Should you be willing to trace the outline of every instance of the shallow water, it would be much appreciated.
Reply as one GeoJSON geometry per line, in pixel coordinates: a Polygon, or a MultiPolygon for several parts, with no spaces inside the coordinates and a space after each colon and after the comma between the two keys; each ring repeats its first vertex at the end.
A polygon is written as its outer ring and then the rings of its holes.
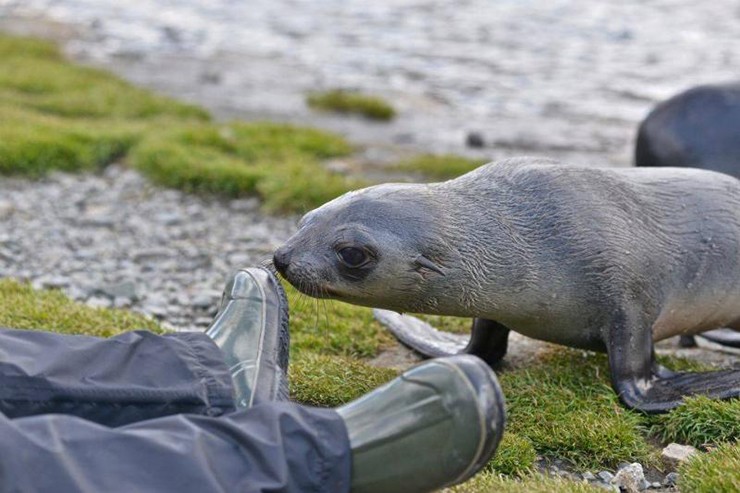
{"type": "Polygon", "coordinates": [[[126,0],[0,0],[0,16],[41,15],[84,27],[84,34],[67,45],[77,57],[91,59],[133,80],[206,105],[225,116],[264,117],[311,123],[341,131],[364,143],[394,143],[427,150],[463,152],[467,132],[481,132],[488,146],[483,152],[494,158],[514,154],[546,154],[581,164],[630,164],[635,127],[656,101],[695,84],[735,80],[740,57],[740,4],[734,0],[718,0],[703,3],[684,0],[626,0],[619,2],[504,0],[382,0],[374,2],[351,0],[216,0],[202,1],[126,0]],[[328,117],[311,112],[302,101],[307,90],[336,87],[354,88],[386,97],[402,112],[392,124],[371,124],[358,119],[328,117]]]}

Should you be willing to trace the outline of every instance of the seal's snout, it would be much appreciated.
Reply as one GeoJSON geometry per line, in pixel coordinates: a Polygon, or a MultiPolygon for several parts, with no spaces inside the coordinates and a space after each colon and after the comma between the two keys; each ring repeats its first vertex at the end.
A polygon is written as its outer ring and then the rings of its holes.
{"type": "Polygon", "coordinates": [[[286,273],[291,260],[291,252],[286,246],[282,246],[275,251],[273,258],[273,262],[275,267],[282,276],[286,278],[286,273]]]}

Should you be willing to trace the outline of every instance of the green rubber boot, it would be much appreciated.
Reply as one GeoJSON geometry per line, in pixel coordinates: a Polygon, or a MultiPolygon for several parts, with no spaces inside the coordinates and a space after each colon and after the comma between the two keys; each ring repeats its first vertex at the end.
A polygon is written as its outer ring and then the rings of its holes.
{"type": "Polygon", "coordinates": [[[487,364],[470,354],[432,360],[409,370],[398,378],[357,400],[337,409],[346,425],[352,450],[352,492],[401,493],[426,492],[465,481],[483,467],[494,453],[503,433],[505,418],[504,396],[493,372],[487,364]]]}
{"type": "Polygon", "coordinates": [[[206,333],[224,353],[224,359],[230,370],[235,391],[236,408],[247,408],[261,402],[289,399],[287,374],[289,353],[288,304],[283,288],[271,272],[261,267],[253,267],[237,271],[227,282],[218,313],[206,333]]]}

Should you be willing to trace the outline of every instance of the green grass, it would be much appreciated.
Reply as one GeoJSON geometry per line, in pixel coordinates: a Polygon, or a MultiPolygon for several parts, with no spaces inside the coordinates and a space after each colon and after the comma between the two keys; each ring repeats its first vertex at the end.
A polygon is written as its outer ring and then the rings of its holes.
{"type": "Polygon", "coordinates": [[[473,170],[487,162],[487,161],[479,159],[473,159],[461,156],[453,155],[438,155],[424,154],[400,161],[390,168],[397,171],[421,174],[430,179],[437,180],[445,180],[454,178],[473,170]]]}
{"type": "Polygon", "coordinates": [[[698,447],[707,444],[714,444],[729,441],[740,440],[740,398],[729,401],[718,401],[701,396],[697,396],[688,399],[679,407],[670,413],[654,417],[656,434],[665,442],[675,442],[692,445],[698,447]]]}
{"type": "Polygon", "coordinates": [[[382,348],[394,342],[386,329],[374,320],[371,309],[332,301],[312,299],[301,294],[292,287],[286,286],[290,308],[291,348],[293,352],[312,352],[328,355],[365,359],[375,357],[382,348]]]}
{"type": "Polygon", "coordinates": [[[309,405],[325,407],[335,407],[357,398],[364,394],[370,392],[398,375],[396,371],[388,369],[373,367],[359,360],[337,356],[329,356],[312,352],[302,352],[291,358],[290,378],[291,398],[296,401],[309,405]]]}
{"type": "Polygon", "coordinates": [[[712,452],[707,454],[703,453],[697,454],[679,467],[680,478],[678,483],[681,493],[735,493],[740,491],[740,442],[723,444],[712,452]]]}
{"type": "Polygon", "coordinates": [[[159,184],[192,192],[234,197],[256,195],[261,197],[267,210],[275,212],[304,212],[365,183],[329,171],[322,165],[322,160],[350,154],[354,150],[346,140],[337,135],[315,129],[266,122],[217,124],[210,122],[210,115],[200,107],[181,103],[134,86],[106,72],[66,62],[55,46],[42,41],[0,35],[0,174],[40,177],[53,170],[72,172],[98,170],[116,160],[124,160],[159,184]]]}
{"type": "Polygon", "coordinates": [[[317,110],[349,114],[356,114],[371,119],[385,121],[393,119],[397,113],[392,106],[381,98],[344,90],[331,90],[323,92],[314,92],[309,94],[306,99],[308,106],[317,110]]]}
{"type": "Polygon", "coordinates": [[[159,332],[163,331],[156,322],[150,319],[126,310],[104,309],[92,308],[72,301],[59,291],[36,291],[28,285],[9,279],[0,279],[0,326],[24,329],[41,329],[70,334],[82,334],[106,337],[125,331],[143,329],[159,332]]]}
{"type": "Polygon", "coordinates": [[[487,465],[485,470],[491,472],[503,475],[517,477],[524,477],[533,471],[535,462],[537,457],[537,453],[533,444],[529,439],[511,432],[507,430],[504,435],[500,443],[496,454],[487,465]]]}
{"type": "Polygon", "coordinates": [[[507,430],[531,441],[538,453],[546,458],[560,458],[570,462],[580,469],[592,469],[600,467],[614,467],[621,461],[648,463],[654,461],[653,452],[645,439],[645,421],[641,414],[628,411],[621,406],[608,382],[608,374],[605,357],[573,350],[563,350],[554,353],[529,367],[501,374],[500,379],[507,401],[509,417],[507,430]]]}
{"type": "Polygon", "coordinates": [[[559,478],[542,476],[538,474],[519,479],[511,479],[488,472],[482,472],[463,484],[442,490],[443,492],[456,493],[598,493],[606,490],[580,482],[569,481],[559,478]]]}

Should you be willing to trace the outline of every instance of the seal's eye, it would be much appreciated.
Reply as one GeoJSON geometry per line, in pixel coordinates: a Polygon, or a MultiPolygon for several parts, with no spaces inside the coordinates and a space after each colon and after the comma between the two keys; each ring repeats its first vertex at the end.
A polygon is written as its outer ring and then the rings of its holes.
{"type": "Polygon", "coordinates": [[[368,257],[367,253],[363,250],[359,248],[353,247],[345,247],[336,252],[342,262],[349,267],[355,268],[363,265],[368,261],[368,257]]]}

